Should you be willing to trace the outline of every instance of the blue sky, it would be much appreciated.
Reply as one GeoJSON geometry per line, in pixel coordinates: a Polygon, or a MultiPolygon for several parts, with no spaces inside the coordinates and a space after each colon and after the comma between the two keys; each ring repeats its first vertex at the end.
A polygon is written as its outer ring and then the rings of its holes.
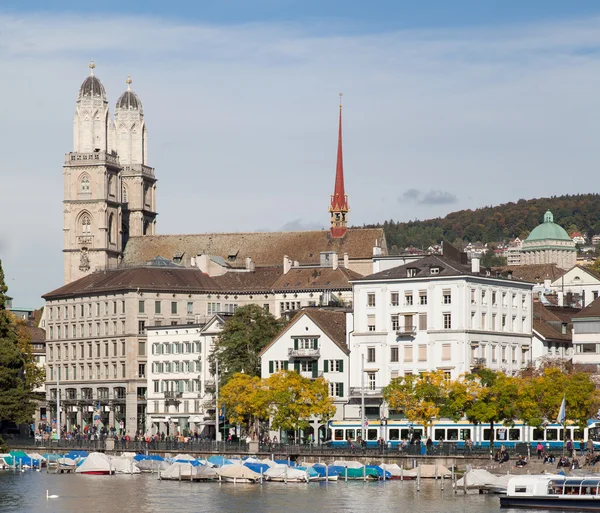
{"type": "Polygon", "coordinates": [[[0,168],[4,218],[0,226],[0,253],[11,294],[18,305],[41,306],[40,295],[62,285],[62,168],[64,154],[72,150],[72,123],[78,87],[88,74],[88,60],[95,59],[97,74],[107,91],[111,114],[129,73],[143,104],[149,136],[149,162],[158,177],[158,234],[322,228],[328,224],[327,204],[333,187],[337,137],[338,91],[344,92],[344,159],[351,224],[431,218],[453,211],[527,198],[594,191],[600,160],[600,2],[516,1],[345,2],[323,1],[115,2],[52,2],[3,0],[0,13],[0,96],[4,98],[0,123],[3,146],[0,168]]]}
{"type": "Polygon", "coordinates": [[[600,6],[596,0],[428,0],[421,1],[391,0],[212,0],[165,1],[161,0],[135,1],[105,0],[101,2],[89,2],[52,0],[50,9],[48,0],[3,0],[2,7],[7,12],[50,12],[55,15],[60,12],[90,15],[107,14],[131,15],[140,14],[159,16],[164,19],[230,24],[254,22],[293,22],[297,23],[321,21],[333,22],[333,32],[345,30],[354,32],[414,28],[464,27],[558,19],[566,17],[594,15],[600,13],[600,6]]]}

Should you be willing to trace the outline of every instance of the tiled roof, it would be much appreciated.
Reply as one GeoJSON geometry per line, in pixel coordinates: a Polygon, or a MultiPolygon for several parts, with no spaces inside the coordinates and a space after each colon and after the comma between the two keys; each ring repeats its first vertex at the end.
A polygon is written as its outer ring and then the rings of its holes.
{"type": "Polygon", "coordinates": [[[46,334],[44,329],[37,327],[36,327],[29,325],[28,328],[31,338],[31,343],[41,343],[45,342],[46,338],[46,334]]]}
{"type": "Polygon", "coordinates": [[[300,310],[284,328],[260,351],[259,356],[261,356],[278,340],[287,332],[292,329],[296,322],[305,315],[309,317],[327,336],[348,355],[350,351],[346,343],[346,312],[341,310],[335,310],[323,308],[316,308],[310,307],[300,310]]]}
{"type": "Polygon", "coordinates": [[[533,329],[538,333],[545,339],[557,340],[564,341],[571,341],[572,339],[571,333],[573,329],[569,329],[567,334],[562,334],[562,332],[556,329],[550,324],[546,322],[534,319],[533,324],[533,329]]]}
{"type": "Polygon", "coordinates": [[[334,289],[351,289],[350,280],[358,279],[362,275],[344,268],[338,268],[334,271],[332,268],[320,267],[318,268],[293,268],[286,274],[281,274],[277,280],[273,283],[272,288],[277,291],[284,290],[311,290],[334,289]]]}
{"type": "Polygon", "coordinates": [[[583,318],[596,317],[600,317],[600,297],[599,299],[594,300],[591,304],[581,310],[578,314],[574,315],[574,320],[583,318]]]}
{"type": "Polygon", "coordinates": [[[507,274],[511,271],[513,279],[515,279],[535,283],[540,283],[547,279],[553,281],[564,275],[566,271],[557,267],[555,264],[534,264],[530,265],[510,266],[501,266],[492,268],[494,272],[498,272],[503,275],[507,274]]]}
{"type": "Polygon", "coordinates": [[[209,276],[194,268],[173,268],[151,267],[141,267],[116,269],[95,272],[46,294],[42,297],[47,300],[66,296],[79,295],[101,294],[105,293],[140,289],[146,291],[169,291],[178,292],[220,291],[219,287],[209,276]]]}
{"type": "Polygon", "coordinates": [[[335,251],[341,256],[346,252],[351,259],[364,259],[372,257],[374,245],[376,241],[382,246],[383,255],[388,254],[383,229],[349,228],[343,238],[332,238],[329,230],[293,232],[216,233],[191,235],[165,235],[130,237],[125,248],[123,260],[124,265],[139,265],[159,255],[172,260],[174,255],[183,253],[182,263],[190,266],[190,259],[200,254],[220,256],[233,265],[245,264],[245,258],[250,256],[257,266],[266,266],[281,265],[284,255],[303,264],[319,264],[321,251],[335,251]]]}
{"type": "Polygon", "coordinates": [[[579,309],[567,307],[546,306],[538,302],[533,304],[533,329],[539,333],[543,338],[564,341],[572,341],[572,325],[571,320],[579,311],[579,309]],[[563,334],[562,329],[564,323],[567,323],[567,333],[563,334]]]}
{"type": "Polygon", "coordinates": [[[419,278],[429,276],[454,276],[471,274],[471,268],[470,266],[457,263],[441,256],[433,255],[429,255],[404,265],[392,268],[370,275],[358,279],[357,281],[389,279],[397,279],[413,277],[419,278]],[[430,273],[432,268],[438,268],[439,272],[434,275],[430,273]],[[416,274],[409,276],[409,269],[413,270],[416,269],[416,274]]]}
{"type": "Polygon", "coordinates": [[[221,290],[227,290],[243,292],[255,292],[268,290],[269,291],[273,288],[272,285],[283,272],[282,267],[268,267],[264,268],[257,268],[251,272],[228,272],[220,276],[215,276],[212,278],[221,290]]]}

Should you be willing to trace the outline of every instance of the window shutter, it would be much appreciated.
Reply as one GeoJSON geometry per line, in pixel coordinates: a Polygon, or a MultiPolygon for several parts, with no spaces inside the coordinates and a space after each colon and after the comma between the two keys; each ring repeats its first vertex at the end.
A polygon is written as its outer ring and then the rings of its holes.
{"type": "Polygon", "coordinates": [[[284,370],[286,370],[287,371],[289,367],[289,363],[288,361],[284,361],[283,366],[284,370]]]}
{"type": "Polygon", "coordinates": [[[314,339],[313,340],[313,347],[314,349],[318,349],[318,339],[316,338],[314,339]]]}
{"type": "Polygon", "coordinates": [[[343,382],[338,384],[338,397],[343,397],[344,395],[344,384],[343,382]]]}
{"type": "Polygon", "coordinates": [[[418,360],[421,361],[426,361],[427,359],[427,345],[423,344],[424,345],[419,345],[418,354],[418,360]]]}
{"type": "Polygon", "coordinates": [[[271,375],[274,371],[274,363],[273,361],[269,361],[269,372],[271,375]]]}
{"type": "Polygon", "coordinates": [[[300,362],[296,360],[295,362],[294,360],[294,369],[296,372],[300,372],[300,362]]]}
{"type": "Polygon", "coordinates": [[[329,361],[328,360],[324,360],[324,371],[325,373],[329,372],[328,365],[329,361]]]}
{"type": "Polygon", "coordinates": [[[412,362],[413,360],[413,349],[412,345],[405,345],[404,348],[404,362],[412,362]]]}
{"type": "Polygon", "coordinates": [[[451,360],[451,344],[443,344],[442,347],[442,360],[451,360]]]}
{"type": "Polygon", "coordinates": [[[342,372],[344,371],[343,365],[344,361],[343,360],[339,360],[338,362],[339,366],[339,371],[342,372]]]}
{"type": "Polygon", "coordinates": [[[297,350],[298,350],[298,339],[294,339],[294,349],[297,350]]]}
{"type": "Polygon", "coordinates": [[[313,378],[317,378],[318,376],[318,363],[317,361],[313,361],[312,364],[312,376],[313,378]]]}

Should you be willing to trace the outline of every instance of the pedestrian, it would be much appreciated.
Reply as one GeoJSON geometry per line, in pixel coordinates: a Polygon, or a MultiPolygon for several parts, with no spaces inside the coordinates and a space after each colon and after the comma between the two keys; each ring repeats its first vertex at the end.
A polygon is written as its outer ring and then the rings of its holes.
{"type": "Polygon", "coordinates": [[[543,445],[541,441],[538,441],[537,447],[537,451],[538,459],[542,459],[544,450],[543,445]]]}
{"type": "Polygon", "coordinates": [[[583,438],[584,437],[582,437],[579,443],[580,452],[580,456],[584,456],[585,454],[585,442],[583,438]]]}
{"type": "Polygon", "coordinates": [[[587,447],[588,455],[591,457],[593,457],[594,453],[594,445],[592,440],[590,439],[588,439],[587,443],[587,447]]]}
{"type": "Polygon", "coordinates": [[[569,457],[572,458],[573,456],[573,443],[571,439],[569,438],[566,443],[566,450],[569,457]]]}
{"type": "Polygon", "coordinates": [[[426,446],[427,454],[430,454],[432,449],[433,443],[431,437],[428,437],[426,442],[426,446]]]}

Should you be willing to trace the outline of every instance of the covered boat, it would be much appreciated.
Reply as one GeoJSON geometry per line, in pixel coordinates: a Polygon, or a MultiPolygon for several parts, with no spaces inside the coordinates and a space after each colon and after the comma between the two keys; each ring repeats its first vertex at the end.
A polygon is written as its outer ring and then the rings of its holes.
{"type": "Polygon", "coordinates": [[[464,476],[457,480],[455,485],[457,489],[462,489],[484,491],[495,493],[506,493],[508,482],[513,476],[507,475],[497,476],[483,469],[473,469],[473,470],[466,472],[464,476]]]}
{"type": "Polygon", "coordinates": [[[189,464],[178,462],[174,462],[168,469],[161,473],[161,480],[176,480],[203,481],[216,480],[218,477],[216,470],[210,467],[202,466],[194,466],[189,464]]]}
{"type": "Polygon", "coordinates": [[[519,508],[530,508],[587,511],[600,511],[600,477],[594,476],[582,476],[576,477],[560,475],[522,475],[513,477],[509,481],[506,495],[500,497],[500,503],[502,507],[519,508]]]}
{"type": "Polygon", "coordinates": [[[389,473],[389,477],[386,477],[386,479],[399,480],[411,480],[416,479],[416,471],[412,470],[407,470],[402,468],[396,464],[387,464],[383,463],[378,466],[389,473]]]}
{"type": "Polygon", "coordinates": [[[240,483],[258,483],[261,479],[261,475],[257,473],[245,466],[236,464],[228,464],[216,469],[220,480],[227,482],[240,483]]]}
{"type": "Polygon", "coordinates": [[[104,454],[96,452],[91,452],[75,470],[76,473],[95,475],[108,475],[114,473],[114,469],[108,456],[104,454]]]}
{"type": "Polygon", "coordinates": [[[214,466],[221,467],[232,464],[232,461],[231,461],[223,456],[218,456],[214,455],[209,457],[207,461],[214,465],[214,466]]]}
{"type": "Polygon", "coordinates": [[[309,482],[309,477],[306,470],[300,470],[296,468],[291,468],[286,465],[281,464],[269,468],[264,474],[265,480],[280,482],[309,482]]]}
{"type": "Polygon", "coordinates": [[[135,474],[140,473],[140,469],[138,468],[137,463],[132,459],[120,457],[109,457],[111,466],[116,474],[135,474]]]}

